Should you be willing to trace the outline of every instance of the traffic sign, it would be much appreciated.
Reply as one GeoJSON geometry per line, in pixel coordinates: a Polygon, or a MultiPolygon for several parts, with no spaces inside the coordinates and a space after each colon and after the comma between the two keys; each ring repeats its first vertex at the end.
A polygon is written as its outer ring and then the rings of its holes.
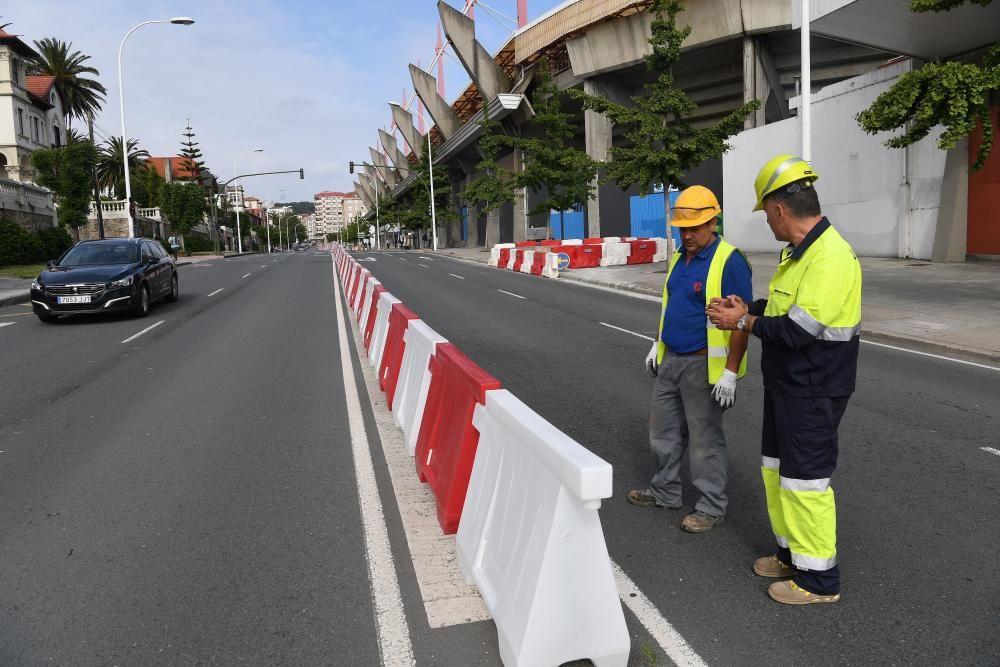
{"type": "Polygon", "coordinates": [[[567,253],[561,252],[558,255],[558,270],[564,270],[569,268],[570,262],[570,257],[567,253]]]}

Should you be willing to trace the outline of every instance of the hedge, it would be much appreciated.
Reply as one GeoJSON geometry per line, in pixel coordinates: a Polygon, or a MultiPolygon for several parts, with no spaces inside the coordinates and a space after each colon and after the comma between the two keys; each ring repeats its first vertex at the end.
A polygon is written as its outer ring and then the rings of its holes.
{"type": "Polygon", "coordinates": [[[0,266],[17,265],[40,263],[55,259],[62,255],[73,243],[69,234],[64,227],[47,228],[37,232],[30,232],[14,221],[6,218],[0,218],[0,266]]]}

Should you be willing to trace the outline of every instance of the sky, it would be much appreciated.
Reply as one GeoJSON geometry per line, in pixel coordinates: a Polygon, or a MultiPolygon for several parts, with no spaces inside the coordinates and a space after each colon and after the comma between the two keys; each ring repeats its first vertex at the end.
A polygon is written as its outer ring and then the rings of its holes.
{"type": "MultiPolygon", "coordinates": [[[[376,145],[378,128],[392,125],[388,101],[401,101],[404,91],[413,95],[408,64],[419,61],[426,70],[433,57],[439,19],[435,0],[35,0],[4,4],[0,22],[29,45],[45,37],[61,39],[88,56],[109,94],[96,121],[97,138],[121,135],[117,76],[118,48],[128,30],[144,21],[190,15],[194,25],[151,24],[138,29],[127,41],[123,58],[127,134],[154,156],[177,155],[185,126],[190,122],[209,168],[223,181],[234,175],[234,158],[240,173],[305,169],[304,181],[295,174],[249,178],[244,183],[248,193],[276,201],[311,201],[314,194],[325,190],[353,191],[348,161],[370,160],[368,147],[376,145]]],[[[501,15],[516,19],[516,0],[488,0],[487,8],[475,8],[477,37],[492,54],[511,36],[516,26],[501,15]]],[[[446,92],[449,103],[465,89],[469,79],[449,48],[445,63],[446,92]]],[[[534,20],[564,0],[528,0],[528,20],[534,20]]],[[[460,10],[465,0],[445,0],[460,10]]]]}

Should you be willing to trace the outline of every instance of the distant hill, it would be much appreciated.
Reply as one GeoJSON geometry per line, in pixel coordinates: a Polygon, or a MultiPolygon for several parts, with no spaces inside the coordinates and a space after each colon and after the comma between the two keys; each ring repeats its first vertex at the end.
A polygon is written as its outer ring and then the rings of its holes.
{"type": "Polygon", "coordinates": [[[300,201],[298,202],[294,202],[276,203],[275,206],[291,206],[293,213],[297,215],[305,213],[315,213],[315,206],[313,201],[300,201]]]}

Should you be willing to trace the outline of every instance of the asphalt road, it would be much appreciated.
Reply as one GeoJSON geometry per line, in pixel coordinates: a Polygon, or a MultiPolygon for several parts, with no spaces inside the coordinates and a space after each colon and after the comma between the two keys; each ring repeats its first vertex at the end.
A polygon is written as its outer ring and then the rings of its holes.
{"type": "MultiPolygon", "coordinates": [[[[616,496],[602,504],[601,515],[610,554],[706,662],[713,664],[777,664],[994,665],[1000,663],[1000,528],[1000,456],[983,448],[1000,449],[1000,374],[996,371],[870,345],[862,345],[858,387],[842,424],[839,466],[833,484],[838,496],[839,555],[843,573],[843,600],[837,605],[785,608],[766,598],[766,581],[751,574],[752,559],[774,550],[765,514],[759,469],[760,409],[759,345],[751,343],[751,373],[740,385],[736,405],[725,417],[730,454],[729,512],[725,523],[710,533],[692,536],[679,530],[680,512],[636,508],[623,501],[627,489],[643,487],[652,471],[646,432],[651,381],[642,365],[651,343],[627,332],[655,337],[658,304],[632,296],[510,272],[449,258],[404,252],[357,254],[387,289],[549,421],[613,464],[616,496]]],[[[685,478],[688,508],[696,500],[685,478]]]]}

